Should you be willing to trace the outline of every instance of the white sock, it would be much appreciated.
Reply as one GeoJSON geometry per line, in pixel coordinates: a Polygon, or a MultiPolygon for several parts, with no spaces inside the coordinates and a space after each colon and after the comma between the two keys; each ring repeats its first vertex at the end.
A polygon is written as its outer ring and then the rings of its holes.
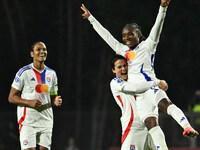
{"type": "Polygon", "coordinates": [[[186,117],[182,111],[182,110],[177,107],[176,105],[172,104],[168,106],[167,111],[168,114],[173,117],[174,121],[175,119],[179,125],[184,129],[187,127],[191,127],[191,126],[186,117]]]}
{"type": "Polygon", "coordinates": [[[160,127],[161,126],[157,126],[153,127],[153,128],[149,130],[149,134],[150,134],[156,147],[156,150],[168,150],[168,148],[165,140],[165,136],[163,132],[160,127]]]}

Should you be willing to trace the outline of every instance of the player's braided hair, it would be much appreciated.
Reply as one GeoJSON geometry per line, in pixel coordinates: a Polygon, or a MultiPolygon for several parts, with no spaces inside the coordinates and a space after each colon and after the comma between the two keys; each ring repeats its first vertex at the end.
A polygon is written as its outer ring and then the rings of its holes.
{"type": "Polygon", "coordinates": [[[138,24],[134,23],[129,23],[131,24],[126,24],[123,29],[130,27],[134,29],[133,30],[139,35],[139,42],[144,41],[146,38],[142,35],[141,28],[138,24]]]}

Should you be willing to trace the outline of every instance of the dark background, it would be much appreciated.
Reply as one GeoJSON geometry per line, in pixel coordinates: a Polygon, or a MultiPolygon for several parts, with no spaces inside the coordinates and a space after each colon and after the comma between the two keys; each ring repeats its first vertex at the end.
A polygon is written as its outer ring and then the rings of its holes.
{"type": "MultiPolygon", "coordinates": [[[[32,62],[29,52],[31,44],[35,41],[43,41],[46,45],[48,49],[48,58],[45,64],[56,71],[59,79],[59,91],[62,96],[64,101],[62,109],[66,111],[78,109],[85,110],[91,110],[99,97],[101,97],[101,104],[105,101],[113,101],[109,88],[109,83],[112,77],[110,66],[110,59],[115,53],[97,34],[87,20],[82,19],[81,15],[82,13],[80,7],[83,1],[78,0],[60,0],[56,1],[44,0],[37,0],[33,1],[25,0],[1,0],[0,7],[0,15],[1,21],[0,25],[1,57],[1,72],[0,77],[2,81],[1,91],[2,91],[2,101],[3,106],[0,111],[10,111],[16,109],[12,105],[8,104],[7,99],[11,84],[18,69],[32,62]]],[[[199,11],[200,5],[200,0],[194,0],[190,1],[186,0],[178,1],[172,0],[168,9],[163,29],[157,50],[155,62],[155,69],[158,78],[164,79],[168,82],[169,86],[168,94],[174,103],[183,109],[187,109],[187,103],[194,91],[199,88],[199,79],[200,67],[199,58],[200,52],[199,21],[200,15],[199,11]]],[[[89,0],[84,2],[86,6],[90,11],[99,21],[105,27],[121,42],[121,30],[126,23],[137,22],[142,28],[143,34],[147,37],[154,23],[158,10],[160,4],[160,0],[150,0],[146,1],[134,0],[120,0],[116,1],[112,0],[89,0]]]]}
{"type": "MultiPolygon", "coordinates": [[[[22,67],[32,62],[29,52],[31,44],[36,41],[42,41],[47,45],[48,55],[46,65],[56,71],[59,79],[59,93],[63,99],[63,105],[59,108],[54,108],[54,113],[70,112],[74,112],[76,121],[80,122],[82,112],[90,112],[94,117],[98,111],[105,112],[103,113],[120,111],[114,100],[110,91],[109,84],[113,76],[111,71],[110,60],[115,53],[99,36],[93,29],[87,20],[82,19],[80,6],[83,3],[104,27],[108,29],[115,38],[121,41],[121,31],[125,24],[135,22],[139,24],[142,28],[143,35],[147,37],[153,25],[159,9],[160,0],[89,0],[84,1],[78,0],[58,0],[54,1],[50,0],[0,0],[0,46],[1,64],[0,71],[2,99],[1,100],[1,112],[16,112],[16,106],[8,103],[7,99],[12,82],[17,71],[22,67]]],[[[200,7],[200,0],[172,0],[168,9],[163,29],[157,50],[155,62],[155,69],[158,78],[164,79],[168,82],[169,88],[167,92],[170,99],[183,110],[187,112],[188,103],[194,93],[199,87],[199,82],[200,65],[199,61],[200,51],[200,32],[199,21],[200,15],[199,11],[200,7]]],[[[80,128],[81,124],[75,127],[80,128]]]]}

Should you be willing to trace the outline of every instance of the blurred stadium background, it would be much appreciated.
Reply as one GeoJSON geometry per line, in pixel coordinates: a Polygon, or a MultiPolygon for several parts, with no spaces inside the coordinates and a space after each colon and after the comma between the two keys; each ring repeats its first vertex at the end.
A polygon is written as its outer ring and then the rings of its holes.
{"type": "MultiPolygon", "coordinates": [[[[148,36],[150,30],[154,23],[158,10],[160,4],[160,0],[150,0],[146,1],[136,0],[88,0],[84,1],[78,0],[59,0],[55,1],[45,0],[0,0],[0,46],[1,64],[0,71],[2,99],[0,112],[0,150],[19,150],[18,133],[16,117],[16,106],[9,104],[7,99],[11,84],[18,69],[32,61],[29,55],[29,50],[32,43],[36,41],[42,41],[47,45],[48,55],[46,65],[56,71],[59,79],[59,91],[64,101],[62,107],[54,109],[55,118],[52,150],[63,150],[67,143],[68,137],[74,137],[76,143],[80,150],[109,150],[115,147],[120,147],[121,129],[119,117],[120,117],[120,111],[112,96],[109,88],[109,84],[112,77],[110,66],[110,60],[114,54],[110,47],[101,39],[93,29],[87,20],[83,20],[81,16],[82,12],[80,8],[82,2],[98,20],[105,27],[111,32],[115,38],[121,41],[121,30],[126,23],[136,22],[142,27],[143,35],[148,36]]],[[[199,113],[188,112],[189,102],[197,89],[200,89],[199,82],[200,65],[199,61],[200,51],[200,37],[199,18],[200,0],[185,0],[179,1],[171,0],[161,37],[156,56],[155,67],[158,78],[164,79],[168,82],[169,86],[168,94],[172,101],[186,113],[193,125],[199,131],[199,127],[195,122],[196,118],[200,117],[199,113]]],[[[195,139],[182,138],[182,129],[168,116],[160,113],[160,124],[164,131],[166,138],[169,147],[185,147],[189,148],[200,147],[199,142],[199,138],[195,139]]]]}

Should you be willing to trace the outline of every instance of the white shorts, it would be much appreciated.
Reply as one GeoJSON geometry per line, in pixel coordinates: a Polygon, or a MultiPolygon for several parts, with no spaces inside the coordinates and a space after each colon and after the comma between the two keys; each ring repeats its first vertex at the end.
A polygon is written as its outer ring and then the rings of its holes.
{"type": "Polygon", "coordinates": [[[151,137],[146,128],[144,129],[131,129],[123,143],[121,147],[121,150],[150,150],[155,149],[155,145],[154,145],[151,137]]]}
{"type": "Polygon", "coordinates": [[[40,145],[49,149],[50,150],[51,146],[52,129],[53,128],[42,128],[27,126],[23,125],[20,132],[20,139],[21,149],[25,149],[32,148],[36,147],[36,144],[40,145]]]}
{"type": "Polygon", "coordinates": [[[154,117],[158,118],[158,103],[164,98],[166,98],[168,101],[169,99],[167,95],[164,90],[159,89],[157,86],[148,90],[144,93],[140,94],[136,97],[136,102],[138,114],[143,123],[144,123],[145,119],[149,117],[154,117]]]}

